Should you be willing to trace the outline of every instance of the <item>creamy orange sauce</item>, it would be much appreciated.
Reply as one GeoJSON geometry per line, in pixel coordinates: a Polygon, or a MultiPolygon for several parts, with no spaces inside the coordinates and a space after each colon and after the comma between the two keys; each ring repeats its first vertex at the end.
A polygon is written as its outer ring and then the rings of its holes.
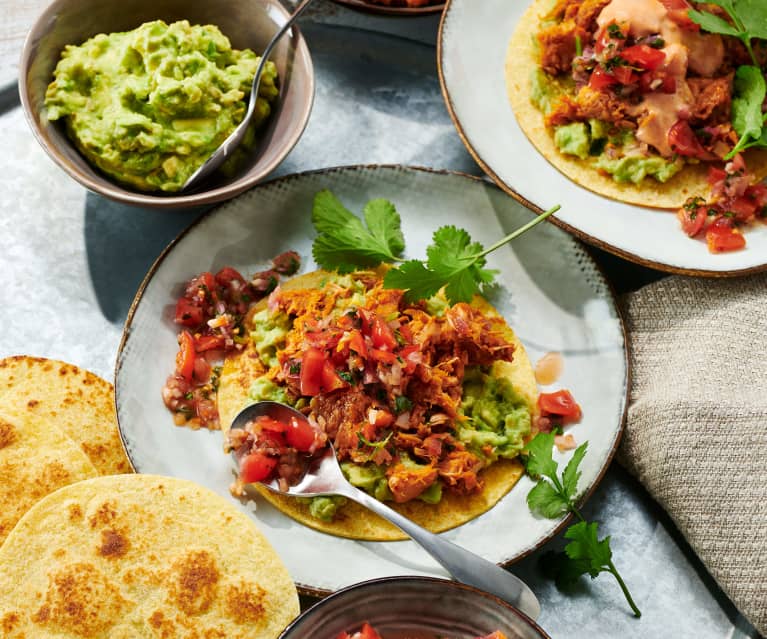
{"type": "Polygon", "coordinates": [[[543,385],[548,385],[557,381],[563,371],[564,363],[562,355],[556,352],[548,352],[537,361],[534,372],[537,383],[543,385]]]}
{"type": "Polygon", "coordinates": [[[682,29],[669,16],[668,11],[659,0],[613,0],[598,16],[597,23],[603,28],[614,22],[628,25],[630,35],[635,38],[659,34],[665,42],[663,50],[666,55],[664,70],[676,80],[676,92],[672,94],[651,93],[646,95],[641,103],[629,111],[634,116],[645,114],[640,120],[636,136],[639,141],[655,147],[662,156],[670,157],[673,153],[668,141],[669,130],[680,119],[686,119],[693,101],[692,94],[686,81],[688,68],[701,75],[709,77],[722,65],[724,54],[724,46],[720,36],[682,29]]]}

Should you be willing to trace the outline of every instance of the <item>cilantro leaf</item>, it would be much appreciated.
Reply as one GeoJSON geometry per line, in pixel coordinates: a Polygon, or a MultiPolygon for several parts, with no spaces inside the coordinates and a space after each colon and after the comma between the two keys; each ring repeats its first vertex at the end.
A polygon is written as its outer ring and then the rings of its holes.
{"type": "Polygon", "coordinates": [[[408,260],[395,269],[391,269],[384,275],[384,287],[406,290],[406,300],[427,299],[435,295],[444,285],[444,280],[440,274],[429,271],[425,264],[418,260],[408,260]]]}
{"type": "Polygon", "coordinates": [[[741,40],[748,51],[755,66],[759,66],[751,44],[752,38],[767,39],[767,13],[765,12],[763,0],[738,0],[737,4],[732,0],[708,0],[710,4],[714,4],[724,9],[732,20],[731,24],[719,16],[706,11],[690,10],[686,13],[691,20],[707,31],[736,37],[741,40]]]}
{"type": "Polygon", "coordinates": [[[566,494],[569,499],[574,499],[577,493],[577,485],[581,475],[581,471],[578,468],[587,451],[588,443],[586,442],[575,450],[573,456],[566,466],[562,476],[562,485],[566,494]]]}
{"type": "Polygon", "coordinates": [[[735,27],[719,16],[706,12],[691,9],[688,12],[688,16],[705,30],[714,33],[739,37],[741,32],[735,27]]]}
{"type": "Polygon", "coordinates": [[[554,443],[554,433],[538,433],[527,445],[523,454],[527,455],[526,467],[528,474],[535,478],[543,476],[551,479],[556,477],[558,465],[553,459],[552,450],[554,443]]]}
{"type": "Polygon", "coordinates": [[[541,479],[528,494],[527,499],[528,506],[533,513],[552,519],[557,518],[569,511],[569,502],[561,496],[551,484],[541,479]]]}
{"type": "Polygon", "coordinates": [[[545,572],[556,580],[558,587],[565,588],[573,585],[582,574],[589,574],[593,579],[601,572],[608,572],[614,576],[635,616],[640,617],[641,613],[634,602],[627,587],[613,562],[609,536],[599,541],[597,522],[588,523],[582,516],[575,503],[578,482],[581,475],[579,467],[587,451],[587,442],[576,449],[561,476],[557,477],[558,465],[553,459],[552,449],[554,442],[554,433],[538,433],[527,445],[523,453],[527,455],[526,467],[529,474],[540,479],[527,496],[527,502],[532,512],[548,518],[558,518],[570,511],[581,521],[567,528],[564,537],[569,540],[564,553],[548,553],[541,558],[545,572]]]}
{"type": "Polygon", "coordinates": [[[398,256],[404,251],[405,242],[401,227],[401,219],[393,203],[385,199],[375,199],[368,202],[363,209],[363,214],[367,225],[373,235],[383,240],[392,254],[398,256]]]}
{"type": "Polygon", "coordinates": [[[312,251],[314,259],[322,268],[347,273],[359,267],[373,267],[383,262],[395,261],[404,249],[404,240],[400,228],[400,218],[392,204],[383,200],[374,200],[366,206],[365,213],[367,228],[360,219],[345,208],[338,198],[327,189],[318,193],[315,197],[312,213],[312,221],[320,234],[315,240],[312,251]]]}
{"type": "Polygon", "coordinates": [[[572,541],[565,546],[565,552],[571,560],[585,560],[589,562],[589,574],[594,579],[602,570],[608,570],[612,559],[609,536],[600,541],[597,535],[598,523],[582,521],[569,527],[564,536],[572,541]]]}

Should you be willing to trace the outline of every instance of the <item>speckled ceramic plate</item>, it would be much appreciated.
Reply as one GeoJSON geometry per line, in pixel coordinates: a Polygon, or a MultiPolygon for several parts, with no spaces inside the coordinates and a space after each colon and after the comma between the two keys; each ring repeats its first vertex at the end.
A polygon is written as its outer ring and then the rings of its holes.
{"type": "Polygon", "coordinates": [[[707,276],[733,276],[767,269],[767,225],[758,224],[747,232],[747,246],[744,250],[715,255],[708,252],[705,243],[688,238],[681,230],[673,212],[626,204],[597,195],[570,180],[553,166],[538,152],[519,127],[507,97],[504,69],[509,42],[517,22],[530,4],[528,0],[449,0],[442,18],[438,43],[438,64],[443,93],[452,118],[466,146],[475,159],[500,187],[522,202],[546,209],[559,202],[563,208],[552,221],[586,241],[637,263],[671,272],[707,276]]]}
{"type": "Polygon", "coordinates": [[[445,2],[418,7],[405,7],[389,6],[377,3],[370,0],[333,0],[337,3],[354,9],[370,13],[398,16],[420,16],[434,14],[441,12],[445,6],[445,2]]]}
{"type": "MultiPolygon", "coordinates": [[[[271,257],[291,248],[303,257],[302,272],[317,268],[311,258],[311,244],[315,235],[309,219],[314,193],[329,187],[353,210],[359,211],[370,198],[383,197],[392,200],[400,211],[409,256],[423,256],[433,230],[448,222],[466,228],[474,239],[487,246],[532,218],[531,212],[488,182],[462,175],[399,167],[349,167],[289,176],[258,187],[202,217],[166,249],[146,277],[130,310],[116,364],[116,402],[122,437],[136,471],[169,475],[197,481],[231,500],[227,490],[233,478],[231,459],[222,453],[222,433],[176,427],[161,399],[161,388],[174,367],[177,329],[172,320],[176,300],[188,280],[202,271],[215,271],[228,264],[249,275],[266,267],[271,257]]],[[[540,225],[515,243],[489,255],[489,267],[501,271],[492,301],[514,328],[534,361],[550,350],[564,354],[565,371],[554,388],[569,387],[583,408],[584,419],[571,430],[577,442],[590,441],[579,488],[587,495],[594,489],[612,458],[623,428],[628,377],[625,333],[609,287],[583,246],[554,225],[540,225]]],[[[240,506],[251,515],[287,564],[295,581],[306,593],[323,594],[366,579],[395,575],[446,576],[442,569],[412,542],[358,542],[319,533],[292,520],[262,500],[240,506]]],[[[542,545],[565,523],[532,517],[524,499],[534,482],[525,477],[489,512],[444,534],[447,538],[497,563],[509,564],[542,545]]]]}

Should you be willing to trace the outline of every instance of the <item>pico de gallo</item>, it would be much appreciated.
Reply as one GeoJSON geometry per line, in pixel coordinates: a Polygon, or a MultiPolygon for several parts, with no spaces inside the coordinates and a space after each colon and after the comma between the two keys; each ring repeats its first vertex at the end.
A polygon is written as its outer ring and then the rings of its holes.
{"type": "MultiPolygon", "coordinates": [[[[362,626],[360,630],[351,634],[344,632],[339,633],[335,639],[384,639],[384,637],[375,630],[370,624],[366,622],[362,626]]],[[[487,635],[479,636],[475,639],[506,639],[506,635],[500,631],[495,631],[487,635]]],[[[426,635],[420,634],[417,639],[438,639],[433,635],[426,635]]],[[[448,639],[444,637],[439,637],[440,639],[448,639]]],[[[414,635],[408,634],[408,638],[414,635]]]]}
{"type": "Polygon", "coordinates": [[[747,242],[742,230],[757,221],[767,222],[767,185],[757,180],[753,174],[749,173],[743,158],[739,153],[722,168],[714,167],[709,168],[708,180],[711,190],[710,199],[707,201],[700,197],[689,198],[677,214],[682,229],[688,236],[704,238],[711,253],[720,253],[743,249],[747,242]]]}
{"type": "Polygon", "coordinates": [[[195,428],[204,427],[215,429],[220,428],[216,399],[220,365],[226,353],[244,348],[249,339],[243,327],[243,320],[250,308],[276,288],[282,275],[293,275],[300,266],[300,257],[293,251],[288,251],[274,258],[270,269],[256,273],[248,280],[234,268],[227,266],[215,273],[204,272],[192,279],[186,286],[175,307],[174,321],[181,329],[178,336],[179,350],[176,356],[174,373],[168,377],[162,391],[163,402],[174,414],[175,423],[195,428]]]}

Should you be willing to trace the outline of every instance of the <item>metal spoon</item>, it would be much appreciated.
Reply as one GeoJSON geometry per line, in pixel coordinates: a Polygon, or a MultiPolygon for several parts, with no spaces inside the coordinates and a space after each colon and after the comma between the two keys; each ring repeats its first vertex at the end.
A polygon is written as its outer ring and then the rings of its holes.
{"type": "Polygon", "coordinates": [[[253,79],[247,111],[242,121],[226,139],[213,153],[185,182],[181,190],[186,192],[196,186],[219,167],[235,150],[239,145],[244,137],[255,107],[262,73],[271,52],[280,39],[291,27],[307,7],[311,4],[314,0],[302,0],[285,23],[276,33],[266,47],[261,56],[260,62],[257,68],[253,79]]]}
{"type": "MultiPolygon", "coordinates": [[[[540,615],[540,605],[535,595],[525,583],[511,573],[491,562],[426,530],[351,484],[344,477],[331,444],[324,454],[315,460],[300,482],[287,490],[287,494],[305,497],[341,495],[361,504],[398,527],[426,551],[458,581],[487,591],[510,603],[534,620],[540,615]]],[[[283,423],[295,418],[306,421],[306,416],[286,405],[271,401],[262,401],[247,407],[234,418],[231,428],[244,428],[248,422],[265,415],[283,423]]],[[[276,481],[262,484],[272,491],[285,494],[278,486],[276,481]]]]}

